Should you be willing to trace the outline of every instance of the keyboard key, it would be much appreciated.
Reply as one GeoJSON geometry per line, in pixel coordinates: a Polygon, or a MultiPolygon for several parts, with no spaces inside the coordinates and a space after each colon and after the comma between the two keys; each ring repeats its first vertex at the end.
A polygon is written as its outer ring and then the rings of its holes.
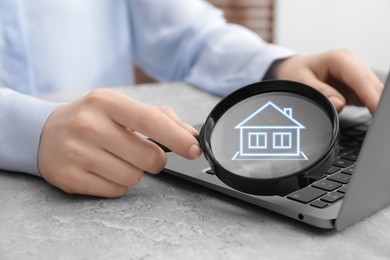
{"type": "Polygon", "coordinates": [[[345,154],[341,156],[341,158],[356,162],[358,157],[358,154],[352,153],[347,153],[349,154],[345,154]]]}
{"type": "Polygon", "coordinates": [[[359,155],[361,149],[359,147],[358,149],[352,152],[353,153],[357,155],[359,155]]]}
{"type": "Polygon", "coordinates": [[[342,167],[340,168],[345,168],[350,166],[354,164],[354,162],[352,161],[347,160],[340,158],[341,159],[336,159],[333,164],[335,166],[342,167]]]}
{"type": "Polygon", "coordinates": [[[326,202],[331,203],[335,202],[344,197],[345,196],[341,193],[337,192],[334,192],[330,193],[322,197],[321,196],[321,200],[326,202]]]}
{"type": "Polygon", "coordinates": [[[349,146],[340,146],[340,148],[339,153],[341,154],[348,153],[354,150],[356,148],[349,146]]]}
{"type": "Polygon", "coordinates": [[[341,170],[341,168],[336,166],[332,166],[327,170],[327,174],[332,174],[340,170],[341,170]]]}
{"type": "Polygon", "coordinates": [[[324,208],[329,205],[329,204],[325,202],[320,200],[317,200],[309,204],[312,206],[318,208],[324,208]]]}
{"type": "Polygon", "coordinates": [[[349,185],[346,185],[342,187],[343,188],[338,189],[338,192],[345,194],[346,194],[347,191],[349,187],[349,185]]]}
{"type": "Polygon", "coordinates": [[[364,131],[360,129],[353,128],[351,129],[345,130],[341,133],[343,133],[343,135],[355,137],[355,136],[359,136],[365,133],[364,132],[364,131]]]}
{"type": "Polygon", "coordinates": [[[326,180],[321,180],[316,182],[313,184],[311,185],[317,188],[319,188],[328,191],[332,191],[336,189],[341,187],[342,185],[339,183],[325,179],[326,180]]]}
{"type": "Polygon", "coordinates": [[[350,167],[346,169],[345,169],[342,171],[341,172],[346,174],[351,175],[353,174],[355,167],[356,166],[351,166],[353,167],[350,167]]]}
{"type": "Polygon", "coordinates": [[[320,189],[319,189],[309,186],[306,187],[300,190],[294,192],[287,196],[287,198],[303,203],[308,203],[326,194],[326,192],[320,189]]]}
{"type": "Polygon", "coordinates": [[[365,138],[365,134],[355,137],[355,140],[359,142],[363,142],[365,138]]]}
{"type": "MultiPolygon", "coordinates": [[[[356,138],[354,137],[347,137],[342,135],[342,137],[340,141],[340,149],[343,151],[347,152],[352,151],[361,146],[361,142],[356,140],[356,138]]],[[[360,136],[359,134],[358,136],[360,136]]]]}
{"type": "Polygon", "coordinates": [[[332,175],[327,178],[328,180],[332,180],[340,183],[345,184],[349,183],[351,176],[343,173],[336,173],[332,175]]]}

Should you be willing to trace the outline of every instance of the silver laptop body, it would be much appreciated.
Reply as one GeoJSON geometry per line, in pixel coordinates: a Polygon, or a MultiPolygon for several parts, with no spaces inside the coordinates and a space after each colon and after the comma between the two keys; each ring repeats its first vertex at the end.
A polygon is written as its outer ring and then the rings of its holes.
{"type": "MultiPolygon", "coordinates": [[[[344,198],[329,206],[321,209],[290,199],[286,196],[254,196],[237,191],[227,186],[216,177],[208,172],[209,166],[206,160],[202,157],[196,160],[190,161],[172,153],[168,154],[168,162],[165,171],[168,173],[236,198],[314,226],[322,228],[342,230],[374,213],[390,203],[390,77],[388,76],[385,89],[376,112],[372,120],[359,154],[349,185],[344,198]]],[[[362,108],[349,107],[340,116],[341,125],[345,124],[361,123],[372,117],[362,108]]]]}

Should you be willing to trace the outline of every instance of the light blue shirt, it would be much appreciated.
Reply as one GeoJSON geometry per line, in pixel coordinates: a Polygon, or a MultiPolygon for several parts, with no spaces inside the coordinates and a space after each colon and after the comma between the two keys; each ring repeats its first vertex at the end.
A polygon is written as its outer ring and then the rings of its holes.
{"type": "Polygon", "coordinates": [[[41,132],[45,122],[57,104],[35,99],[27,94],[87,88],[134,84],[133,63],[138,63],[146,72],[159,81],[183,81],[219,95],[225,95],[242,86],[260,80],[274,60],[292,55],[290,50],[263,42],[257,35],[240,26],[227,24],[221,11],[202,0],[33,0],[0,0],[0,169],[18,171],[39,175],[37,163],[37,154],[41,132]]]}

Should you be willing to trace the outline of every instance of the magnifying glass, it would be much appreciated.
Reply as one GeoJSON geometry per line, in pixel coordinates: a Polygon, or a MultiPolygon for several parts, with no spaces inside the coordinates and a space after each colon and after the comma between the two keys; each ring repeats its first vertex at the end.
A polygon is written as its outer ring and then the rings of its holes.
{"type": "Polygon", "coordinates": [[[248,194],[259,195],[285,195],[299,189],[320,178],[333,163],[339,150],[339,139],[340,133],[338,115],[328,98],[313,88],[298,82],[283,80],[271,80],[255,83],[239,89],[225,97],[213,108],[200,131],[198,139],[204,154],[212,170],[221,181],[232,188],[248,194]]]}
{"type": "Polygon", "coordinates": [[[311,181],[319,179],[335,160],[339,147],[339,124],[337,112],[326,96],[313,88],[298,82],[279,80],[272,80],[255,83],[242,88],[230,94],[220,101],[209,114],[200,132],[199,141],[204,154],[216,176],[223,182],[234,189],[247,193],[257,195],[284,195],[303,187],[311,181]]]}

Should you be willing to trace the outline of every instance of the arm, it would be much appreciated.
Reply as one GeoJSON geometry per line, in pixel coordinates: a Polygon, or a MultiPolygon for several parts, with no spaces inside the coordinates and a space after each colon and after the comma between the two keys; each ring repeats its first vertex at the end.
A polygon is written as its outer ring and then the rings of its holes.
{"type": "Polygon", "coordinates": [[[205,1],[193,0],[168,0],[164,1],[156,0],[147,0],[143,1],[130,1],[130,16],[132,20],[133,37],[137,62],[150,74],[155,78],[162,81],[184,81],[202,88],[213,93],[224,95],[244,85],[260,80],[274,60],[291,56],[293,52],[284,48],[266,43],[255,34],[242,26],[227,24],[223,17],[222,12],[205,1]]]}
{"type": "Polygon", "coordinates": [[[166,154],[155,144],[145,139],[139,133],[150,137],[177,153],[189,159],[194,159],[200,155],[200,149],[194,136],[198,132],[181,121],[172,110],[166,107],[153,107],[145,105],[117,92],[109,90],[96,90],[77,101],[67,104],[60,104],[47,102],[4,88],[0,88],[0,123],[1,127],[0,136],[0,169],[11,171],[24,172],[43,177],[47,181],[57,187],[69,193],[94,195],[106,197],[116,197],[121,196],[126,192],[128,187],[137,184],[145,171],[158,174],[166,164],[166,154]]]}
{"type": "MultiPolygon", "coordinates": [[[[194,136],[198,132],[179,120],[175,114],[168,108],[158,108],[147,106],[130,98],[113,91],[105,90],[94,91],[89,95],[74,102],[61,105],[47,102],[14,92],[7,89],[2,92],[4,96],[0,98],[0,123],[1,127],[0,136],[0,169],[25,172],[41,176],[51,184],[69,193],[96,195],[106,197],[115,197],[123,195],[129,186],[137,184],[145,171],[155,173],[161,171],[166,161],[166,155],[158,146],[142,137],[144,135],[151,137],[171,150],[189,159],[197,158],[200,154],[200,148],[194,136]]],[[[53,63],[47,67],[54,68],[53,63]]],[[[60,79],[60,84],[65,84],[60,79]]],[[[18,74],[14,72],[17,79],[18,74]]]]}
{"type": "Polygon", "coordinates": [[[300,81],[318,89],[328,96],[339,112],[347,104],[361,104],[367,106],[371,112],[375,111],[383,86],[374,73],[370,70],[355,57],[346,51],[335,51],[311,55],[296,55],[291,51],[275,45],[265,43],[258,36],[241,26],[228,24],[223,18],[221,12],[205,1],[195,0],[169,0],[163,1],[153,0],[131,1],[130,10],[133,21],[133,33],[135,40],[135,47],[136,57],[139,63],[146,71],[159,80],[182,80],[216,94],[225,95],[238,88],[264,78],[274,78],[300,81]]]}

